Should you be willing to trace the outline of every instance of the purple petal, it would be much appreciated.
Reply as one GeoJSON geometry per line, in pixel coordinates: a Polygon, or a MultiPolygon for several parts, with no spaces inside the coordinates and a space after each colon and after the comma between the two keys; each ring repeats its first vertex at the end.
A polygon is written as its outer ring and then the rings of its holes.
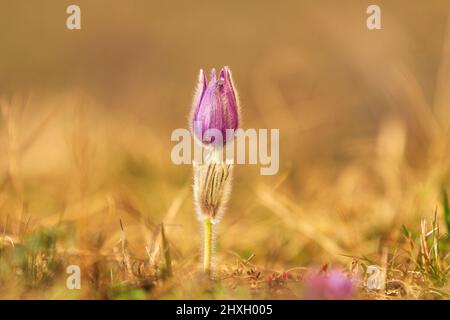
{"type": "Polygon", "coordinates": [[[202,94],[198,100],[198,105],[194,103],[193,128],[196,138],[206,144],[214,142],[213,138],[207,141],[203,141],[204,134],[209,129],[214,129],[219,130],[222,134],[222,144],[227,142],[226,133],[227,129],[237,129],[238,123],[238,106],[235,91],[232,83],[231,76],[228,67],[222,68],[218,80],[215,69],[211,69],[211,78],[205,89],[203,84],[202,94]]]}
{"type": "Polygon", "coordinates": [[[209,84],[214,83],[217,81],[216,78],[216,72],[215,68],[212,68],[211,71],[211,79],[209,84]]]}

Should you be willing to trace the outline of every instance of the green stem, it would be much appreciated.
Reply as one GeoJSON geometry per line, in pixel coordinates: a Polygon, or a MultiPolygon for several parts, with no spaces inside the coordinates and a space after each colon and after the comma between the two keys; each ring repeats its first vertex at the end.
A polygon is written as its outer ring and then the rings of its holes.
{"type": "Polygon", "coordinates": [[[211,275],[212,268],[213,248],[213,223],[211,219],[212,218],[207,217],[203,220],[204,228],[204,246],[203,259],[204,257],[203,264],[203,269],[206,274],[211,275]]]}

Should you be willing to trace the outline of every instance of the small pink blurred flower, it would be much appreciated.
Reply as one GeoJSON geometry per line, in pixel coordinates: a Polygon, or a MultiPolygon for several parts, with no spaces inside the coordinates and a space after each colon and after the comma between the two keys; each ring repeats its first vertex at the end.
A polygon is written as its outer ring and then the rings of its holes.
{"type": "Polygon", "coordinates": [[[326,271],[315,274],[308,275],[304,278],[305,288],[305,299],[318,299],[341,300],[350,299],[356,291],[357,279],[348,276],[338,269],[336,269],[329,272],[326,271]]]}

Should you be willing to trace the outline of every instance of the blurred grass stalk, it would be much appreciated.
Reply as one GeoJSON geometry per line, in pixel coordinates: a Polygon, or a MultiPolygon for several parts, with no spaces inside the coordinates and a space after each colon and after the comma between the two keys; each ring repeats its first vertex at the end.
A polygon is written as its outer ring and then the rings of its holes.
{"type": "MultiPolygon", "coordinates": [[[[202,224],[203,230],[203,270],[207,275],[212,276],[213,272],[215,226],[219,221],[224,212],[224,207],[227,201],[231,188],[231,165],[224,162],[219,162],[216,157],[211,157],[205,163],[200,165],[194,164],[194,194],[198,217],[202,224]]],[[[212,153],[217,153],[217,150],[213,150],[212,153]]]]}
{"type": "Polygon", "coordinates": [[[203,250],[204,254],[203,261],[203,269],[206,274],[211,274],[212,267],[213,245],[213,223],[210,217],[205,217],[203,221],[204,235],[204,243],[203,250]]]}

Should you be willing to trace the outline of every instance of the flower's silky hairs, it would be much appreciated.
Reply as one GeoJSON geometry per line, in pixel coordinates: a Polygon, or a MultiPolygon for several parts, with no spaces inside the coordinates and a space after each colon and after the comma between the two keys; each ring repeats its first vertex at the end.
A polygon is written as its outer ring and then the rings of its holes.
{"type": "Polygon", "coordinates": [[[210,161],[203,165],[194,164],[194,195],[198,213],[200,219],[207,217],[214,222],[218,222],[222,216],[225,208],[224,207],[228,197],[231,187],[230,183],[231,179],[232,165],[227,163],[210,161]]]}
{"type": "Polygon", "coordinates": [[[224,66],[217,78],[215,70],[211,71],[211,78],[208,84],[204,71],[200,70],[198,87],[194,98],[191,117],[191,126],[196,142],[202,145],[205,150],[205,160],[201,163],[194,163],[194,196],[197,216],[203,226],[203,271],[212,277],[214,254],[214,248],[215,226],[220,220],[224,213],[226,204],[231,190],[232,170],[232,164],[223,161],[221,155],[223,147],[233,139],[234,135],[228,133],[237,129],[238,125],[239,112],[237,96],[229,68],[224,66]],[[217,135],[208,135],[208,131],[221,132],[217,135]]]}

